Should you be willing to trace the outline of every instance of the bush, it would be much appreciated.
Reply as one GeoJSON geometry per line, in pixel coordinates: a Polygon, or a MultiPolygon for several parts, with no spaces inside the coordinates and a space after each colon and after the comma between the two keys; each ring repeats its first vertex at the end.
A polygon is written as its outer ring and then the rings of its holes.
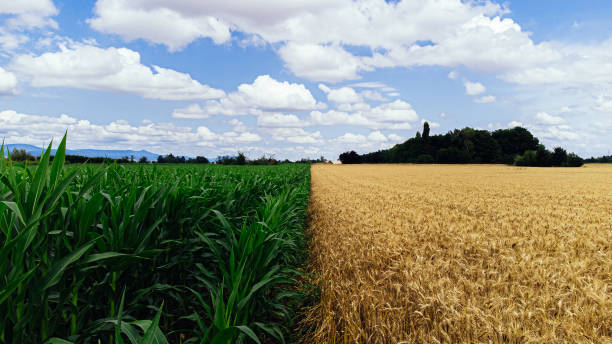
{"type": "Polygon", "coordinates": [[[537,152],[533,150],[528,150],[522,155],[523,156],[519,155],[516,156],[514,161],[514,165],[519,166],[537,166],[537,152]]]}
{"type": "Polygon", "coordinates": [[[584,165],[584,160],[580,157],[573,153],[571,153],[567,155],[566,166],[571,167],[579,167],[584,165]]]}

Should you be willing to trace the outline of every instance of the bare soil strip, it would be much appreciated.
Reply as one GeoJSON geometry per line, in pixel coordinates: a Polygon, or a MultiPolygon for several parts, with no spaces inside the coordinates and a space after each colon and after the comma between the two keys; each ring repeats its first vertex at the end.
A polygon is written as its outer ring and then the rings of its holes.
{"type": "Polygon", "coordinates": [[[321,343],[611,343],[612,336],[612,166],[589,165],[579,169],[555,168],[520,168],[504,166],[314,165],[312,169],[311,221],[312,251],[311,271],[320,276],[321,302],[309,310],[305,326],[312,329],[304,342],[321,343]]]}

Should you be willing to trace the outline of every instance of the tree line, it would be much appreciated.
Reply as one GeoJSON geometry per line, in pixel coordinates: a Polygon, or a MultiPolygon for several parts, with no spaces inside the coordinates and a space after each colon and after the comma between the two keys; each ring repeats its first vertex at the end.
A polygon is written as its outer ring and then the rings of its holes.
{"type": "Polygon", "coordinates": [[[584,160],[575,154],[571,153],[560,147],[556,147],[552,152],[546,149],[526,128],[516,127],[509,129],[499,129],[492,132],[467,127],[462,129],[456,129],[445,134],[435,135],[430,135],[430,128],[428,123],[424,122],[423,133],[417,132],[416,136],[389,149],[369,153],[360,155],[354,151],[344,152],[338,158],[344,164],[367,163],[429,163],[452,164],[478,164],[482,163],[505,164],[512,164],[520,166],[568,166],[575,167],[584,165],[584,160]]]}
{"type": "MultiPolygon", "coordinates": [[[[75,164],[91,163],[94,164],[113,163],[126,164],[134,163],[181,164],[207,164],[211,163],[206,157],[202,156],[190,157],[175,155],[171,153],[167,155],[159,155],[156,160],[150,161],[144,156],[138,159],[133,156],[126,156],[119,158],[95,157],[89,157],[78,155],[65,155],[65,162],[75,164]]],[[[243,152],[238,152],[237,156],[218,156],[213,163],[227,165],[258,165],[297,164],[304,164],[328,162],[322,155],[319,159],[304,158],[294,161],[286,160],[278,160],[272,155],[264,155],[255,159],[249,159],[243,152]]],[[[31,154],[24,149],[18,149],[14,148],[10,154],[12,161],[28,161],[35,162],[40,158],[31,154]]],[[[53,155],[49,159],[53,161],[53,155]]]]}
{"type": "Polygon", "coordinates": [[[603,155],[605,156],[597,157],[592,157],[585,159],[585,162],[590,163],[612,163],[612,155],[603,155]]]}

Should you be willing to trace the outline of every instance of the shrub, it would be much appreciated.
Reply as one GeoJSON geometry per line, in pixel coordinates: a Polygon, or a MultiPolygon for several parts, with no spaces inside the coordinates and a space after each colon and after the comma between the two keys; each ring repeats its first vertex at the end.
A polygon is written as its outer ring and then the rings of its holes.
{"type": "Polygon", "coordinates": [[[579,167],[584,165],[584,160],[580,157],[577,155],[573,153],[571,153],[567,155],[566,166],[571,167],[579,167]]]}
{"type": "Polygon", "coordinates": [[[514,165],[519,166],[537,166],[537,152],[533,150],[528,150],[522,155],[518,155],[516,156],[514,161],[514,165]]]}

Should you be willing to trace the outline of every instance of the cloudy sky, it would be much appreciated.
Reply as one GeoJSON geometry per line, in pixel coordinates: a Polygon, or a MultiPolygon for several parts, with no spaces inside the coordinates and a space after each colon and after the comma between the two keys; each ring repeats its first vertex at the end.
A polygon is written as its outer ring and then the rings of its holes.
{"type": "Polygon", "coordinates": [[[281,158],[324,157],[334,159],[348,148],[363,153],[391,146],[413,136],[425,120],[430,122],[433,134],[467,126],[493,130],[518,125],[527,127],[550,148],[560,145],[583,156],[607,154],[612,146],[612,15],[612,0],[573,1],[403,0],[258,0],[205,1],[197,0],[0,0],[0,135],[6,142],[40,145],[69,131],[69,148],[145,149],[158,153],[216,156],[243,151],[253,158],[265,153],[281,158]]]}

